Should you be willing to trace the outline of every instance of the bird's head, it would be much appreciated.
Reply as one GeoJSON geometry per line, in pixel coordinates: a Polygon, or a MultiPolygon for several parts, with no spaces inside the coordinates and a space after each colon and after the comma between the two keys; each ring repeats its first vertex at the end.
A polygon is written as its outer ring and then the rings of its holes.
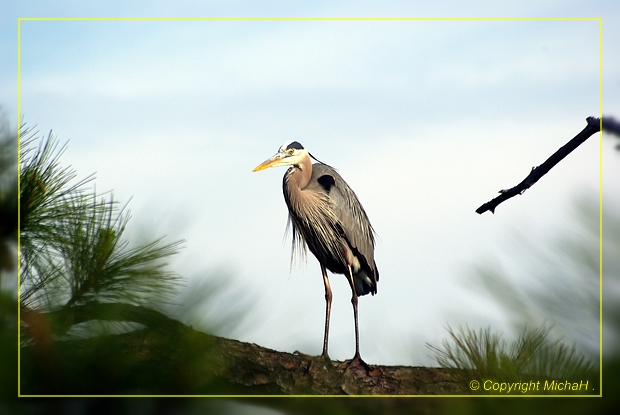
{"type": "Polygon", "coordinates": [[[308,152],[298,141],[288,141],[279,148],[277,153],[253,169],[253,173],[259,171],[272,167],[284,166],[299,165],[303,159],[309,156],[308,152]]]}

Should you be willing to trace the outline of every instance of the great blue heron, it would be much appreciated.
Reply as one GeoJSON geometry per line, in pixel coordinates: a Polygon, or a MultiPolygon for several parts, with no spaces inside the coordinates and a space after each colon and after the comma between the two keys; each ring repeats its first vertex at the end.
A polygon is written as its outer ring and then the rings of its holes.
{"type": "Polygon", "coordinates": [[[351,287],[355,326],[356,349],[353,361],[358,361],[365,365],[361,358],[359,349],[358,308],[358,296],[376,293],[379,275],[374,258],[374,231],[362,206],[354,192],[334,169],[314,158],[299,142],[289,141],[282,145],[276,154],[256,167],[254,172],[277,166],[291,166],[284,175],[283,182],[284,198],[289,210],[289,222],[292,226],[293,252],[297,248],[303,249],[307,246],[320,263],[325,287],[326,310],[324,338],[322,356],[328,357],[328,339],[332,294],[326,270],[346,276],[351,287]],[[310,157],[318,162],[313,164],[310,157]]]}

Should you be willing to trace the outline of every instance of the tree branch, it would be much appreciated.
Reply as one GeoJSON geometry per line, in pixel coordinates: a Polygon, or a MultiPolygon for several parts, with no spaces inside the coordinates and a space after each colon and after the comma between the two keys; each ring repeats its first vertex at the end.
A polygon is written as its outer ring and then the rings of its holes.
{"type": "MultiPolygon", "coordinates": [[[[611,117],[604,117],[602,121],[602,129],[607,133],[614,135],[619,138],[620,138],[620,122],[611,117]]],[[[617,150],[620,150],[620,145],[619,143],[616,147],[617,150]]]]}
{"type": "MultiPolygon", "coordinates": [[[[469,393],[451,375],[449,369],[397,366],[371,366],[368,374],[362,366],[302,354],[280,352],[256,345],[219,337],[200,332],[156,311],[133,305],[100,303],[90,306],[73,306],[72,323],[76,323],[93,319],[135,321],[147,325],[146,328],[123,334],[59,341],[41,343],[37,341],[22,347],[21,360],[21,390],[23,395],[121,395],[130,394],[153,395],[336,395],[400,395],[469,393]],[[53,370],[40,370],[53,363],[53,370]]],[[[26,311],[26,320],[32,322],[33,311],[26,311]]],[[[55,320],[50,315],[45,320],[55,320]]]]}
{"type": "Polygon", "coordinates": [[[543,163],[537,167],[533,168],[528,176],[521,182],[517,185],[509,189],[503,189],[499,191],[501,195],[480,206],[475,212],[481,214],[487,211],[494,213],[496,207],[501,203],[517,195],[522,194],[533,185],[552,168],[591,136],[600,131],[602,123],[604,128],[607,127],[611,128],[615,126],[617,128],[617,123],[613,119],[601,121],[601,119],[594,117],[587,117],[587,126],[578,134],[566,144],[559,149],[543,163]]]}

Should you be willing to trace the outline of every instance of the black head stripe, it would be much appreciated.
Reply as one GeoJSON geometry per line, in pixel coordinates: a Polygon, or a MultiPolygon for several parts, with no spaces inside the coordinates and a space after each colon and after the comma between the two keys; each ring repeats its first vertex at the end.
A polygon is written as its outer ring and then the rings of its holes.
{"type": "Polygon", "coordinates": [[[300,143],[296,141],[292,141],[286,148],[287,149],[296,149],[300,150],[305,148],[300,144],[300,143]]]}

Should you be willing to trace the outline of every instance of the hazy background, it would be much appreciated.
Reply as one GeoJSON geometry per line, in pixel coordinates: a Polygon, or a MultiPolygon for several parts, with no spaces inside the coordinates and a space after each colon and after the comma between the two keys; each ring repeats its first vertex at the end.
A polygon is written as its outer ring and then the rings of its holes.
{"type": "MultiPolygon", "coordinates": [[[[361,354],[371,364],[433,365],[426,342],[437,344],[446,336],[445,325],[489,326],[511,332],[511,320],[475,276],[481,263],[501,273],[507,268],[516,287],[550,290],[532,269],[545,267],[531,250],[559,233],[575,234],[574,200],[598,197],[600,143],[597,136],[586,142],[529,191],[499,206],[495,215],[473,212],[502,188],[512,187],[585,126],[585,116],[600,114],[600,29],[598,21],[21,21],[21,110],[25,121],[70,143],[62,161],[73,166],[81,178],[96,171],[97,192],[113,190],[116,200],[129,203],[134,218],[130,224],[136,235],[167,236],[169,241],[184,238],[186,247],[170,266],[187,279],[188,291],[170,309],[197,327],[215,327],[219,334],[283,351],[319,354],[322,346],[324,303],[319,264],[313,256],[290,270],[290,240],[283,241],[287,212],[281,193],[282,168],[251,174],[252,168],[274,153],[285,140],[296,139],[321,160],[337,168],[360,198],[378,234],[376,261],[381,274],[377,295],[360,299],[361,354]]],[[[482,2],[447,13],[433,4],[422,10],[392,1],[377,9],[367,4],[339,6],[324,1],[298,9],[273,1],[264,9],[247,2],[242,10],[224,2],[210,2],[195,14],[189,6],[146,13],[137,5],[97,10],[69,2],[48,6],[41,2],[10,3],[1,43],[5,56],[15,53],[17,17],[85,16],[462,16],[603,17],[605,40],[619,33],[607,19],[619,14],[615,2],[546,2],[494,9],[482,2]]],[[[343,276],[334,274],[330,356],[341,361],[355,352],[349,285],[343,276]]],[[[611,40],[604,43],[604,113],[620,115],[618,62],[611,40]]],[[[0,63],[0,101],[17,121],[15,59],[0,63]]],[[[604,177],[617,177],[620,167],[612,139],[603,139],[604,177]]],[[[591,355],[597,355],[599,329],[595,323],[572,339],[591,355]]],[[[605,203],[617,202],[618,180],[604,180],[605,203]]],[[[534,313],[529,318],[540,322],[548,317],[534,313]]],[[[598,280],[586,288],[597,291],[598,280]]]]}

